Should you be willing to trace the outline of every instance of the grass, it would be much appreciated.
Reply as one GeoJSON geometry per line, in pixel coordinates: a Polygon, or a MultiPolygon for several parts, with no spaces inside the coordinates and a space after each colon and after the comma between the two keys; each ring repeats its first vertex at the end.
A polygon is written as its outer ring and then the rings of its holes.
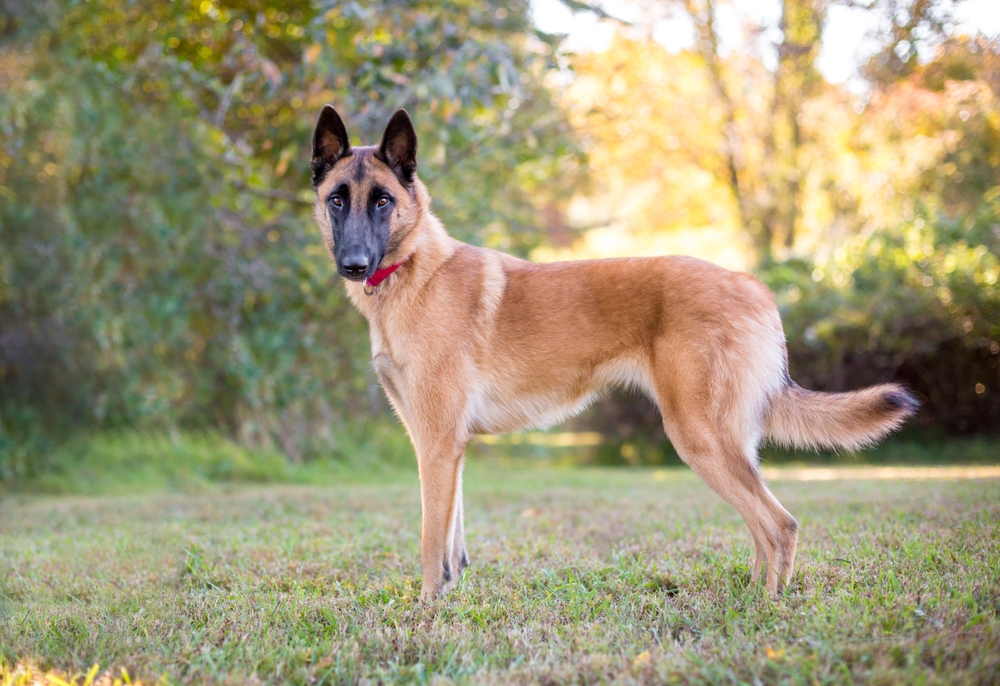
{"type": "MultiPolygon", "coordinates": [[[[401,427],[386,423],[366,432],[345,432],[336,443],[340,447],[324,459],[292,462],[276,450],[248,448],[216,433],[115,432],[84,435],[36,458],[39,465],[38,474],[5,484],[8,491],[55,494],[94,494],[111,495],[161,491],[196,492],[217,484],[279,483],[308,484],[340,483],[344,480],[377,479],[387,470],[399,471],[400,466],[413,463],[412,449],[401,427]]],[[[4,494],[5,483],[0,480],[0,495],[4,494]]]]}
{"type": "Polygon", "coordinates": [[[83,683],[93,665],[151,683],[333,683],[356,682],[594,683],[731,682],[754,683],[996,683],[1000,678],[1000,479],[867,479],[854,468],[845,480],[793,481],[798,472],[773,472],[772,490],[802,523],[798,569],[788,592],[775,603],[749,581],[750,539],[737,515],[685,469],[505,468],[473,460],[465,480],[467,537],[473,562],[458,591],[432,604],[419,605],[419,495],[414,470],[385,471],[374,480],[346,473],[322,485],[203,485],[193,491],[85,496],[8,495],[0,501],[0,664],[0,683],[14,682],[13,665],[32,665],[83,683]]]}
{"type": "MultiPolygon", "coordinates": [[[[76,495],[96,494],[109,495],[170,491],[191,493],[220,484],[265,484],[333,485],[347,481],[380,482],[385,474],[410,468],[415,460],[408,438],[399,423],[379,422],[341,432],[332,443],[332,448],[307,460],[289,460],[278,451],[244,447],[218,434],[147,432],[137,431],[85,434],[46,453],[32,456],[36,474],[11,481],[0,480],[0,491],[76,495]]],[[[616,438],[593,433],[528,432],[496,438],[484,437],[469,446],[470,458],[515,468],[541,464],[553,466],[624,466],[679,467],[683,464],[668,443],[616,442],[616,438]]],[[[872,449],[859,452],[806,452],[766,447],[761,456],[765,465],[839,465],[892,464],[897,465],[994,464],[1000,461],[1000,443],[996,438],[976,437],[953,440],[904,435],[895,437],[872,449]]]]}

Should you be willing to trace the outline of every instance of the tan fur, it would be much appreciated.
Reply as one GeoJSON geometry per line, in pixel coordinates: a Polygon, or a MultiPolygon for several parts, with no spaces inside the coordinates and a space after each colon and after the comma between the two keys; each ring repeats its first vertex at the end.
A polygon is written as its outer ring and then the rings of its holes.
{"type": "Polygon", "coordinates": [[[904,391],[896,384],[886,384],[846,393],[821,393],[804,389],[793,384],[786,387],[773,399],[768,420],[768,435],[774,442],[782,445],[809,448],[822,448],[855,450],[867,447],[901,427],[911,413],[885,406],[886,397],[904,391]]]}
{"type": "Polygon", "coordinates": [[[758,471],[757,448],[767,438],[794,445],[858,447],[895,429],[913,409],[909,404],[885,400],[900,388],[886,385],[850,394],[818,394],[800,389],[788,379],[784,335],[772,293],[754,278],[687,257],[639,258],[536,264],[453,240],[430,210],[426,187],[417,179],[409,189],[365,147],[336,162],[318,187],[315,217],[332,255],[332,229],[323,204],[331,189],[344,182],[362,187],[376,181],[399,198],[382,267],[404,263],[369,297],[358,282],[344,281],[350,298],[370,324],[373,367],[415,447],[421,480],[423,597],[426,601],[454,583],[467,563],[462,522],[461,476],[466,444],[475,436],[549,425],[576,413],[607,385],[630,385],[648,394],[660,407],[666,432],[683,460],[745,518],[755,543],[754,580],[763,575],[766,587],[773,595],[793,574],[798,524],[769,491],[758,471]]]}

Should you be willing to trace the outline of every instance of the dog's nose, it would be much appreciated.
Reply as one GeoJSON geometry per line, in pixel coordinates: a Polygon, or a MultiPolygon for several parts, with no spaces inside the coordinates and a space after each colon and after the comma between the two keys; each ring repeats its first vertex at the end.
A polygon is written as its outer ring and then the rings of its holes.
{"type": "Polygon", "coordinates": [[[361,253],[356,253],[345,256],[342,261],[341,266],[345,274],[349,276],[360,276],[366,273],[369,265],[367,257],[361,253]]]}

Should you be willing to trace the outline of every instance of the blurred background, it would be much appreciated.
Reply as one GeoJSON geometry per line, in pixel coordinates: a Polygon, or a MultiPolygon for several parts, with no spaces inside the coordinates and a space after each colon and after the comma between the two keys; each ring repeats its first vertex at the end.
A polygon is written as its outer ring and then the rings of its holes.
{"type": "MultiPolygon", "coordinates": [[[[148,478],[244,479],[299,478],[322,465],[412,464],[412,453],[369,369],[367,326],[347,301],[310,216],[309,137],[321,105],[332,102],[345,117],[354,143],[375,143],[392,111],[405,106],[417,122],[421,174],[447,227],[460,239],[538,260],[686,253],[755,273],[777,293],[788,338],[792,376],[804,386],[837,391],[895,379],[912,387],[924,404],[918,419],[885,451],[903,461],[933,443],[947,459],[997,461],[1000,406],[1000,8],[994,0],[629,0],[590,4],[574,0],[413,2],[398,0],[0,0],[0,484],[60,488],[119,469],[148,470],[148,478]]],[[[504,448],[574,462],[665,464],[675,459],[649,401],[612,393],[558,432],[480,443],[481,453],[504,448]]],[[[792,459],[771,449],[769,460],[792,459]]]]}

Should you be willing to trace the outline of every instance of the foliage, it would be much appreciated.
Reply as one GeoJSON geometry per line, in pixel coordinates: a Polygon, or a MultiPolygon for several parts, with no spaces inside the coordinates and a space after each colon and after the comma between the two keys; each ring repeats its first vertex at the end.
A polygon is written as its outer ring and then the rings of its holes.
{"type": "Polygon", "coordinates": [[[190,3],[120,0],[51,2],[42,14],[29,3],[4,6],[0,111],[0,479],[41,472],[55,444],[82,428],[169,427],[221,430],[249,445],[278,449],[295,458],[332,453],[356,416],[385,409],[367,366],[364,322],[350,307],[311,226],[307,146],[317,110],[326,102],[338,104],[361,142],[373,143],[395,107],[411,107],[421,136],[421,174],[433,189],[438,213],[464,239],[525,250],[540,241],[540,212],[571,189],[579,162],[565,119],[542,84],[553,67],[553,41],[531,29],[525,3],[295,2],[275,8],[256,0],[190,3]],[[395,16],[394,35],[381,28],[388,15],[395,16]],[[482,193],[483,185],[505,189],[503,194],[482,193]]]}
{"type": "Polygon", "coordinates": [[[683,15],[695,28],[696,40],[691,48],[675,53],[641,30],[622,30],[606,52],[576,56],[572,62],[579,75],[567,93],[579,127],[589,134],[596,156],[608,157],[603,184],[610,198],[629,198],[613,209],[609,219],[618,219],[626,230],[653,232],[692,226],[723,226],[742,240],[756,263],[767,264],[776,250],[792,248],[796,240],[809,178],[810,152],[821,138],[804,126],[803,111],[807,104],[831,87],[822,80],[815,66],[827,2],[784,0],[776,27],[753,26],[747,49],[734,53],[721,44],[718,0],[689,0],[662,4],[668,13],[683,15]],[[622,210],[630,214],[622,223],[622,210]]]}
{"type": "MultiPolygon", "coordinates": [[[[302,221],[272,209],[270,200],[237,190],[254,169],[242,166],[232,144],[203,122],[163,117],[122,97],[120,75],[100,68],[59,66],[50,81],[14,103],[7,142],[12,153],[4,185],[13,199],[0,214],[4,246],[2,312],[5,403],[3,430],[10,441],[33,425],[31,411],[49,436],[68,425],[215,425],[265,445],[282,438],[273,420],[290,432],[319,413],[335,416],[334,406],[352,391],[331,379],[348,379],[357,388],[361,363],[352,353],[364,344],[360,323],[319,329],[319,321],[351,322],[352,312],[302,221]]],[[[293,453],[303,450],[289,434],[283,447],[293,453]]],[[[7,469],[30,472],[29,464],[12,464],[7,469]]]]}
{"type": "Polygon", "coordinates": [[[1000,183],[1000,40],[956,36],[937,46],[937,59],[899,79],[875,84],[866,104],[842,88],[820,81],[808,56],[816,49],[815,8],[797,10],[798,3],[788,2],[784,12],[804,16],[804,53],[791,44],[778,45],[779,67],[771,70],[762,55],[747,51],[719,57],[708,21],[711,15],[702,13],[704,35],[695,48],[674,53],[648,35],[620,29],[607,50],[573,57],[577,77],[566,91],[566,104],[584,137],[596,175],[594,197],[583,203],[577,221],[588,228],[610,226],[618,236],[638,235],[638,244],[655,242],[660,235],[695,229],[744,246],[753,258],[743,260],[742,268],[766,268],[771,261],[819,253],[858,233],[886,228],[921,204],[932,206],[953,217],[975,215],[986,191],[1000,183]]]}
{"type": "Polygon", "coordinates": [[[466,524],[472,562],[456,592],[433,604],[419,604],[419,491],[413,473],[363,485],[219,489],[205,493],[81,498],[19,497],[0,500],[0,663],[30,662],[64,673],[86,673],[95,663],[149,683],[283,683],[427,682],[498,683],[779,683],[994,683],[1000,666],[1000,552],[996,544],[1000,479],[877,480],[870,471],[825,481],[796,481],[785,471],[770,480],[777,496],[800,520],[800,546],[791,589],[774,603],[750,579],[751,540],[739,515],[687,470],[525,470],[499,473],[472,463],[466,473],[466,524]]]}
{"type": "Polygon", "coordinates": [[[907,381],[927,403],[921,421],[955,432],[989,431],[1000,423],[1000,260],[1000,186],[988,192],[979,214],[958,221],[930,213],[892,228],[861,236],[815,266],[791,261],[762,275],[776,292],[783,312],[786,335],[797,344],[789,346],[792,375],[803,384],[835,391],[893,379],[907,381]]]}
{"type": "MultiPolygon", "coordinates": [[[[0,481],[38,476],[65,459],[58,446],[83,431],[216,432],[248,448],[281,452],[295,462],[361,450],[365,462],[375,440],[398,435],[367,364],[366,327],[348,303],[311,226],[307,144],[318,108],[329,101],[341,108],[356,143],[375,143],[392,110],[409,107],[420,135],[420,171],[449,230],[464,240],[536,257],[547,242],[563,246],[562,256],[606,256],[612,251],[664,252],[664,241],[681,232],[736,255],[737,267],[753,266],[780,294],[795,376],[813,387],[839,389],[892,378],[910,382],[927,402],[922,421],[950,432],[995,430],[997,413],[995,261],[996,193],[1000,180],[1000,52],[997,39],[950,35],[943,3],[886,1],[886,49],[866,69],[873,90],[866,100],[819,79],[815,64],[827,2],[784,0],[777,26],[749,26],[745,50],[723,51],[716,22],[724,0],[652,3],[688,16],[700,39],[688,50],[672,53],[636,27],[622,29],[607,52],[570,55],[530,23],[528,2],[365,0],[361,1],[171,0],[0,0],[0,481]],[[568,223],[592,236],[604,238],[581,250],[568,223]]],[[[658,417],[639,419],[607,453],[614,457],[626,443],[662,448],[658,417]]],[[[631,422],[619,406],[605,414],[618,425],[631,422]]]]}

